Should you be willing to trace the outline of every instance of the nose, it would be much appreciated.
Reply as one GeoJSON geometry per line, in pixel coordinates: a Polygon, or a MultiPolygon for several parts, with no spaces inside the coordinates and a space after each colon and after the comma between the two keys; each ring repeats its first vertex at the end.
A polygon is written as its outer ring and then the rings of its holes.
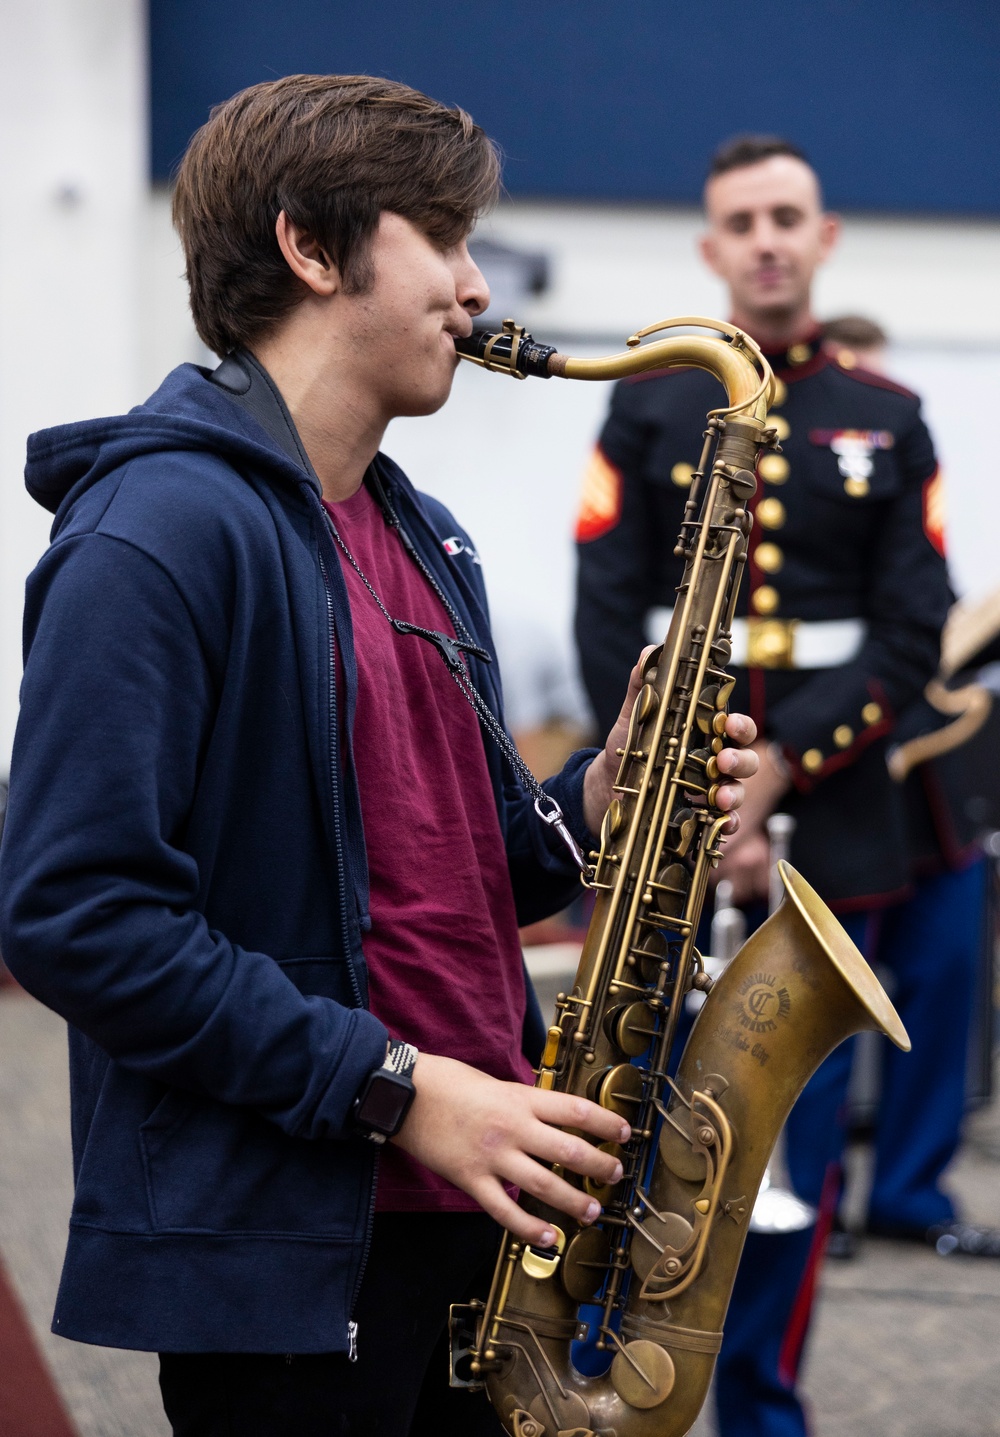
{"type": "Polygon", "coordinates": [[[757,218],[754,227],[754,240],[758,250],[767,253],[773,252],[776,247],[778,234],[777,227],[769,216],[762,216],[757,218]]]}
{"type": "Polygon", "coordinates": [[[473,318],[485,312],[489,306],[490,294],[489,287],[483,275],[468,250],[467,245],[462,244],[455,276],[457,302],[473,318]]]}

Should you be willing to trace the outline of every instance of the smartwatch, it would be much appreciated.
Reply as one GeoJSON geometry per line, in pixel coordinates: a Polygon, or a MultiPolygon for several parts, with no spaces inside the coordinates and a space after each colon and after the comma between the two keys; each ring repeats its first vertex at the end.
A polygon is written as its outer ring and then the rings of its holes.
{"type": "Polygon", "coordinates": [[[353,1122],[365,1137],[380,1145],[399,1131],[415,1096],[412,1074],[419,1052],[414,1046],[400,1040],[390,1040],[384,1064],[369,1074],[362,1085],[352,1107],[353,1122]]]}

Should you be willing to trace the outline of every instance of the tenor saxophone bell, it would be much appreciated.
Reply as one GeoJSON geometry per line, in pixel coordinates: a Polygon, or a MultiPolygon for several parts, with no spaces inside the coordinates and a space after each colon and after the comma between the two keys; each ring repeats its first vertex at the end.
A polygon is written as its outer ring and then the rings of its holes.
{"type": "Polygon", "coordinates": [[[774,377],[756,345],[739,331],[718,321],[684,317],[633,334],[622,355],[575,360],[533,340],[509,320],[498,335],[474,335],[457,348],[484,367],[521,376],[605,379],[657,368],[694,365],[718,377],[729,403],[709,413],[703,454],[690,488],[677,549],[685,568],[668,634],[647,658],[592,877],[595,905],[572,991],[561,997],[537,1081],[543,1087],[583,1095],[628,1116],[634,1136],[620,1153],[624,1176],[614,1187],[593,1191],[604,1207],[598,1223],[586,1229],[526,1195],[521,1202],[558,1232],[557,1245],[542,1252],[506,1234],[486,1302],[452,1310],[453,1385],[485,1389],[511,1437],[591,1437],[613,1431],[620,1437],[681,1437],[693,1425],[707,1392],[750,1215],[773,1147],[798,1093],[826,1055],[853,1032],[872,1027],[907,1049],[906,1031],[866,962],[810,885],[785,862],[776,865],[784,900],[713,984],[694,943],[712,869],[721,855],[726,815],[717,806],[728,697],[732,623],[750,527],[757,452],[776,440],[765,419],[774,377]],[[667,1075],[681,1008],[692,987],[707,994],[673,1080],[667,1075]],[[594,1345],[608,1364],[602,1375],[585,1375],[572,1362],[572,1344],[585,1335],[584,1304],[594,1345]],[[668,328],[714,330],[712,336],[684,334],[642,342],[668,328]]]}

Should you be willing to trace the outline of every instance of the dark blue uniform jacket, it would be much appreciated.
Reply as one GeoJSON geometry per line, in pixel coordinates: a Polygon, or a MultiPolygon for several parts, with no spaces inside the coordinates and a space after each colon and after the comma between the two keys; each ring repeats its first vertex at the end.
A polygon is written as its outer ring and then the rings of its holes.
{"type": "MultiPolygon", "coordinates": [[[[366,1007],[367,867],[351,747],[366,740],[352,725],[357,681],[348,598],[314,481],[200,369],[184,365],[130,415],[47,430],[29,441],[28,490],[56,515],[50,547],[29,580],[25,625],[26,667],[0,876],[0,948],[21,984],[69,1020],[76,1197],[54,1331],[103,1345],[165,1350],[341,1351],[364,1262],[373,1192],[373,1145],[350,1133],[349,1108],[363,1078],[383,1061],[387,1032],[366,1007]],[[334,680],[335,647],[343,670],[342,697],[334,680]]],[[[575,873],[490,741],[486,746],[520,919],[528,923],[561,907],[576,889],[575,873]]],[[[441,541],[463,533],[442,505],[417,493],[388,458],[375,464],[406,531],[479,644],[492,649],[481,572],[466,547],[449,558],[441,541]]],[[[581,843],[583,753],[549,784],[581,843]]],[[[495,665],[473,660],[471,675],[497,715],[502,709],[495,665]]]]}
{"type": "MultiPolygon", "coordinates": [[[[781,745],[794,773],[795,787],[781,802],[797,819],[791,859],[831,905],[845,912],[902,897],[910,880],[904,806],[884,760],[899,714],[919,696],[938,665],[940,632],[952,598],[931,510],[937,465],[917,396],[881,376],[847,368],[814,342],[769,357],[782,384],[771,415],[781,426],[783,455],[761,461],[749,558],[736,613],[812,622],[858,618],[868,626],[864,643],[851,661],[826,669],[734,668],[737,681],[729,707],[751,713],[764,735],[781,745]],[[869,471],[860,485],[847,480],[835,446],[842,435],[866,436],[870,442],[869,471]],[[765,588],[770,607],[758,603],[765,588]]],[[[599,446],[617,485],[617,508],[598,535],[580,543],[576,630],[583,677],[603,734],[616,716],[625,680],[646,637],[646,617],[655,606],[672,606],[682,567],[673,552],[708,410],[724,402],[722,390],[710,374],[690,369],[641,376],[617,385],[599,446]]]]}

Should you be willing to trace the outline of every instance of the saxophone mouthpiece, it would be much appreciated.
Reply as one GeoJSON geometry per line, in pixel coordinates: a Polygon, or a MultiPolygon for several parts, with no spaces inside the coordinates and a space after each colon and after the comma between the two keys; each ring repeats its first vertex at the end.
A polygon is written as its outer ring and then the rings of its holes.
{"type": "Polygon", "coordinates": [[[533,337],[511,319],[503,321],[502,331],[475,330],[468,338],[455,338],[454,343],[460,357],[494,372],[507,374],[516,379],[529,377],[550,378],[549,361],[556,352],[554,347],[537,343],[533,337]]]}

